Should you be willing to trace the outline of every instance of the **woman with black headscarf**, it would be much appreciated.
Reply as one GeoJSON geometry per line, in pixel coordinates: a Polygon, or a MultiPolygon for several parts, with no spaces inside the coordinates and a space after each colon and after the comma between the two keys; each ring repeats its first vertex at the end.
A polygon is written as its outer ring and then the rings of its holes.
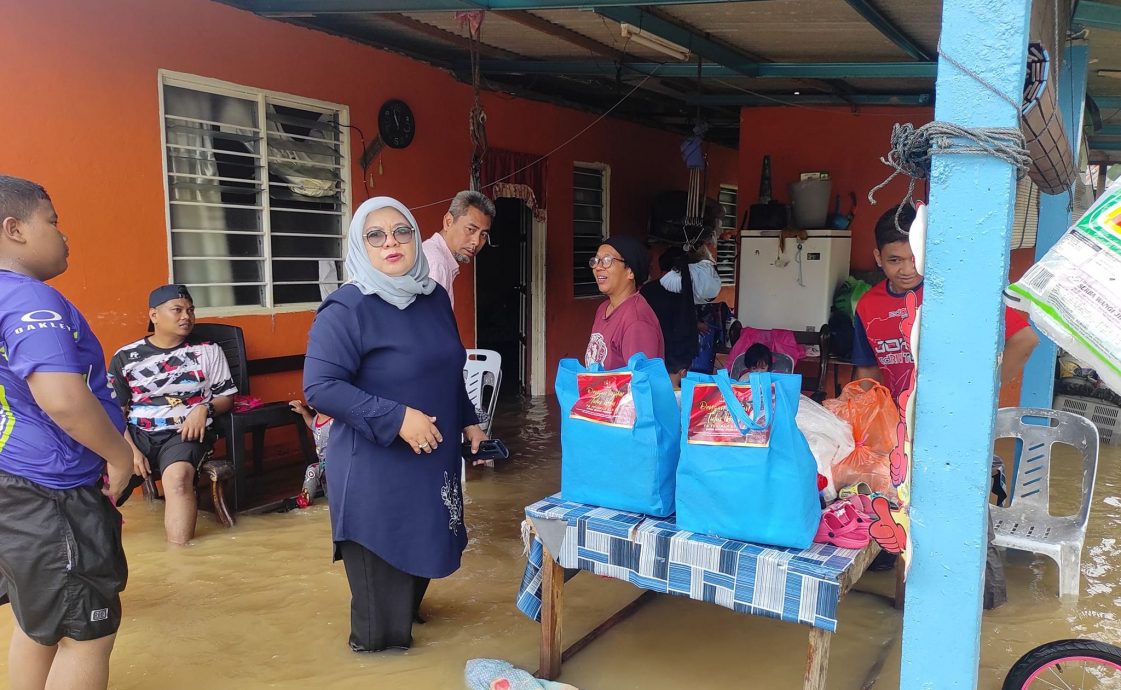
{"type": "Polygon", "coordinates": [[[664,342],[658,318],[638,289],[648,279],[649,257],[646,249],[638,239],[628,236],[616,236],[605,240],[589,263],[601,293],[608,297],[597,309],[585,358],[585,366],[600,364],[606,370],[617,369],[625,366],[632,355],[641,352],[649,358],[664,358],[664,342]]]}

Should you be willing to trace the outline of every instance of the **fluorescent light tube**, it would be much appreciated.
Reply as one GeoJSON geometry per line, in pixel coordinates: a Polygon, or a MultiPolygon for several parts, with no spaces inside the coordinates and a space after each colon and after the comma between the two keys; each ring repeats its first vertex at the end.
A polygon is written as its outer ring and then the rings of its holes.
{"type": "Polygon", "coordinates": [[[680,61],[685,61],[689,59],[690,53],[688,49],[658,36],[626,23],[621,23],[622,37],[635,43],[680,61]]]}

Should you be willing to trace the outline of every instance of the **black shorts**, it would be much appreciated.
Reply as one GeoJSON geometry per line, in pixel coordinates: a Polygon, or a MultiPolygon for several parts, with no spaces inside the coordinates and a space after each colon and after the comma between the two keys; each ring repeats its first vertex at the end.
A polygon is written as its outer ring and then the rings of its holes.
{"type": "Polygon", "coordinates": [[[81,641],[97,639],[117,633],[121,620],[121,602],[119,593],[125,588],[128,572],[121,536],[121,515],[95,485],[63,490],[51,489],[11,474],[0,472],[0,604],[11,603],[16,621],[26,635],[42,645],[54,645],[63,637],[81,641]]]}
{"type": "Polygon", "coordinates": [[[187,441],[183,439],[179,430],[170,430],[147,432],[130,425],[129,431],[134,443],[139,451],[148,459],[151,470],[162,475],[171,464],[178,462],[188,462],[197,471],[213,445],[213,441],[208,430],[202,441],[187,441]]]}

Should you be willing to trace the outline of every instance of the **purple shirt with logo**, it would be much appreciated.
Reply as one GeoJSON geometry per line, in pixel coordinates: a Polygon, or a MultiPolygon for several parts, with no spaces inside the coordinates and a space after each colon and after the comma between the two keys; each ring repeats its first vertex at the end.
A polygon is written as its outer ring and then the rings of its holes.
{"type": "Polygon", "coordinates": [[[49,488],[65,489],[94,484],[104,471],[104,460],[74,440],[52,421],[34,400],[26,381],[31,374],[38,372],[61,372],[82,374],[114,424],[123,432],[124,422],[121,410],[108,386],[104,354],[100,343],[79,311],[55,289],[36,279],[9,271],[0,271],[0,471],[19,476],[49,488]]]}

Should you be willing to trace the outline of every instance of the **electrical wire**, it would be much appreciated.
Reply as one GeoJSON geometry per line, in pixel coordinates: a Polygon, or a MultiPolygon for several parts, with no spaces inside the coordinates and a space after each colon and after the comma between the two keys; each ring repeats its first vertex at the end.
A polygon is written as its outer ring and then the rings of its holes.
{"type": "MultiPolygon", "coordinates": [[[[355,130],[359,135],[363,153],[365,153],[367,146],[365,137],[363,131],[356,125],[338,123],[342,126],[355,130]]],[[[368,172],[372,159],[363,167],[363,184],[366,194],[366,198],[370,198],[372,196],[368,185],[368,180],[369,176],[368,172]]]]}
{"type": "MultiPolygon", "coordinates": [[[[532,162],[514,171],[503,177],[481,186],[480,190],[492,187],[525,171],[544,161],[570,144],[602,121],[636,92],[660,70],[655,69],[614,104],[589,124],[566,140],[532,162]]],[[[455,196],[412,207],[412,211],[449,203],[455,196]]]]}

